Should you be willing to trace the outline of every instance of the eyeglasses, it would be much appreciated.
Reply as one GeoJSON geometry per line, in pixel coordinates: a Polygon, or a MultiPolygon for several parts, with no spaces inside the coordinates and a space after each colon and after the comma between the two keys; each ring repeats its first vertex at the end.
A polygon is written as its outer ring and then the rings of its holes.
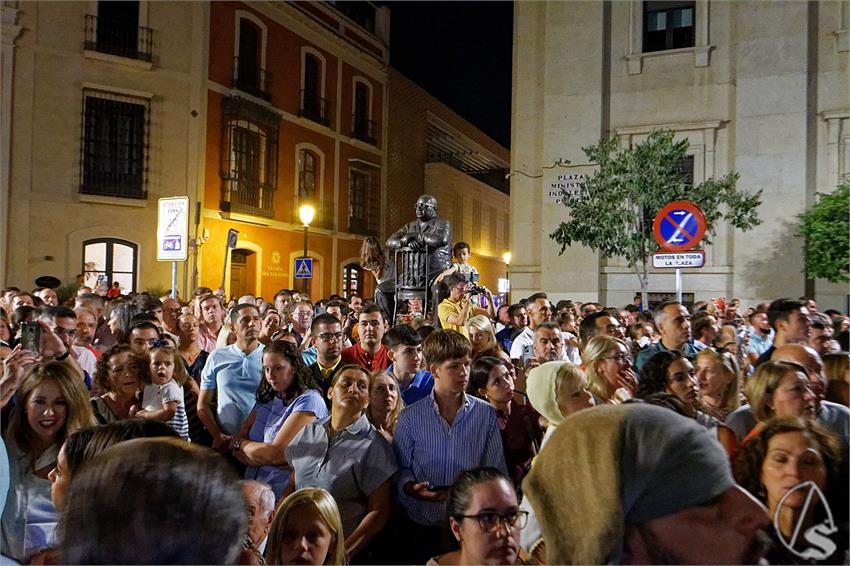
{"type": "Polygon", "coordinates": [[[78,331],[75,329],[67,329],[58,326],[53,329],[54,334],[58,336],[65,335],[70,337],[74,337],[78,331]]]}
{"type": "Polygon", "coordinates": [[[341,341],[344,333],[338,332],[336,333],[323,333],[318,336],[323,342],[341,341]]]}
{"type": "Polygon", "coordinates": [[[522,529],[527,525],[529,512],[518,510],[509,512],[505,515],[493,512],[485,512],[474,515],[462,515],[456,518],[465,519],[476,519],[481,530],[488,533],[492,533],[497,531],[500,524],[504,524],[506,528],[515,527],[522,529]]]}
{"type": "Polygon", "coordinates": [[[629,356],[625,354],[621,353],[618,353],[618,354],[604,358],[610,360],[614,360],[619,363],[631,362],[631,360],[629,356]]]}

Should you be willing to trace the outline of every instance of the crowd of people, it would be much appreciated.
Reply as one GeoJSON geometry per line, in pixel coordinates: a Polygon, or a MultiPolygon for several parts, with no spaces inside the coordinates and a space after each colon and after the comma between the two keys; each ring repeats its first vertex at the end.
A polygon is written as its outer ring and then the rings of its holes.
{"type": "MultiPolygon", "coordinates": [[[[188,300],[140,293],[100,295],[85,287],[61,302],[53,288],[4,289],[0,298],[0,396],[4,432],[0,446],[0,499],[3,559],[20,563],[458,564],[585,563],[848,564],[848,445],[850,438],[848,316],[836,311],[819,312],[814,300],[782,298],[745,309],[738,300],[713,300],[686,306],[673,300],[647,309],[638,299],[622,308],[562,300],[553,303],[543,291],[502,306],[471,274],[468,246],[455,246],[456,264],[438,274],[443,290],[432,320],[416,316],[396,320],[391,286],[382,285],[376,298],[332,296],[315,301],[296,291],[282,290],[269,300],[249,295],[226,300],[223,291],[199,287],[188,300]]],[[[384,256],[376,254],[375,269],[384,276],[384,256]]]]}

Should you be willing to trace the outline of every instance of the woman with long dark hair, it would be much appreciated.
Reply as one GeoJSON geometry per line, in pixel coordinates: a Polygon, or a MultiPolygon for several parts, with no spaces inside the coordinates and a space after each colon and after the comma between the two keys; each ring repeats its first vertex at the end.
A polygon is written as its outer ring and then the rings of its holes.
{"type": "Polygon", "coordinates": [[[82,376],[75,367],[68,363],[50,362],[30,366],[17,392],[17,403],[12,413],[6,439],[9,459],[10,489],[2,515],[2,554],[26,564],[33,553],[46,547],[51,543],[58,516],[51,499],[51,483],[47,477],[55,466],[59,450],[67,436],[84,426],[95,424],[82,376]]]}
{"type": "Polygon", "coordinates": [[[377,286],[375,292],[375,301],[384,311],[388,318],[393,317],[395,306],[395,262],[386,256],[378,240],[374,236],[370,236],[365,239],[361,248],[361,265],[375,276],[377,286]]]}
{"type": "Polygon", "coordinates": [[[295,436],[307,425],[317,419],[327,417],[327,407],[309,369],[305,365],[297,347],[286,341],[277,341],[268,345],[263,352],[263,376],[256,394],[256,403],[243,428],[233,441],[231,446],[234,456],[248,466],[244,477],[270,484],[278,500],[289,481],[290,469],[287,463],[284,451],[295,436]]]}

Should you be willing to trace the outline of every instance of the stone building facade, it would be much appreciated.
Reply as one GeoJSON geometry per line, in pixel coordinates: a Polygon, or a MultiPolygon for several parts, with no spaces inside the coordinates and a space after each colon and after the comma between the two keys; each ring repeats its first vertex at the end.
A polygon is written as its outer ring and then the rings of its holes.
{"type": "MultiPolygon", "coordinates": [[[[833,191],[841,176],[850,173],[850,81],[848,77],[850,10],[846,1],[645,2],[633,0],[618,2],[517,2],[515,8],[513,121],[511,170],[525,172],[511,176],[511,240],[526,245],[516,249],[512,277],[517,294],[543,289],[554,297],[621,305],[629,303],[640,284],[622,260],[602,258],[585,247],[573,246],[559,257],[559,247],[547,236],[568,211],[552,204],[546,188],[555,179],[550,169],[558,160],[585,163],[581,147],[615,135],[625,147],[638,142],[658,127],[673,130],[678,139],[687,138],[694,183],[738,170],[741,190],[764,189],[760,226],[743,234],[720,224],[713,246],[706,247],[706,267],[684,271],[684,288],[698,300],[721,296],[741,298],[745,305],[782,296],[814,295],[822,307],[847,308],[847,288],[822,281],[806,281],[801,269],[803,242],[794,235],[795,216],[815,203],[816,194],[833,191]]],[[[662,293],[674,290],[674,274],[658,269],[650,274],[650,292],[662,293]]]]}

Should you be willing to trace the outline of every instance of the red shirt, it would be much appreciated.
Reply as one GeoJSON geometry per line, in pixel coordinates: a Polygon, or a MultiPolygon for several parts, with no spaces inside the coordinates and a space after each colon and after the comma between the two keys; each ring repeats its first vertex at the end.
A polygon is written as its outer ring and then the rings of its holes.
{"type": "Polygon", "coordinates": [[[382,344],[380,348],[374,355],[367,353],[358,343],[348,348],[343,349],[341,355],[343,364],[354,364],[362,366],[371,372],[385,369],[391,364],[388,354],[387,348],[382,344]]]}

